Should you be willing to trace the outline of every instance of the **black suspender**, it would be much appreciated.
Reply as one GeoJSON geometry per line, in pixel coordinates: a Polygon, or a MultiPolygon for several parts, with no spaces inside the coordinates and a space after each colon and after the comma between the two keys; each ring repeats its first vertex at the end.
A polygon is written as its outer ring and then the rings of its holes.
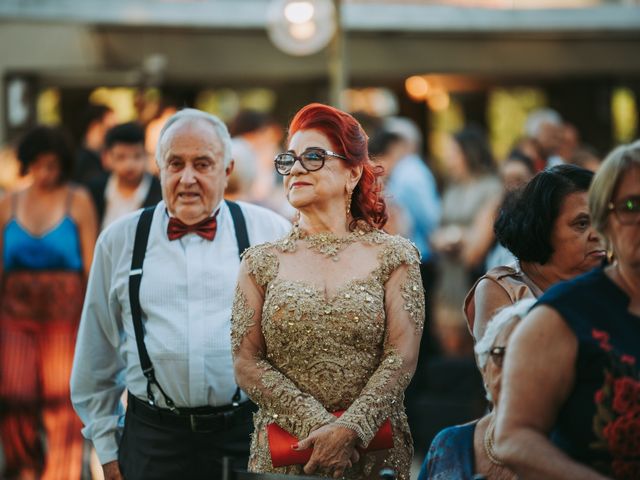
{"type": "MultiPolygon", "coordinates": [[[[164,391],[157,381],[153,365],[148,354],[144,341],[144,328],[142,322],[142,313],[139,295],[144,262],[153,215],[155,210],[155,206],[143,210],[137,224],[129,280],[129,288],[130,306],[140,364],[147,382],[147,391],[148,403],[153,406],[155,401],[151,386],[155,385],[162,395],[168,408],[178,414],[178,411],[174,402],[164,391]]],[[[236,202],[226,201],[232,217],[238,249],[240,256],[250,246],[249,242],[245,219],[240,207],[236,202]]],[[[240,389],[238,386],[231,402],[236,406],[240,400],[240,389]]]]}
{"type": "Polygon", "coordinates": [[[230,201],[226,201],[231,214],[234,226],[238,249],[239,254],[241,257],[245,250],[250,246],[245,219],[241,209],[237,203],[230,201]]]}
{"type": "Polygon", "coordinates": [[[155,372],[147,351],[144,341],[144,331],[141,316],[142,312],[140,304],[139,296],[142,273],[142,268],[146,252],[149,234],[155,207],[149,207],[144,209],[138,221],[134,243],[130,274],[129,279],[129,290],[130,306],[140,364],[147,381],[147,394],[149,405],[155,405],[155,399],[151,387],[154,383],[164,397],[167,405],[170,409],[175,410],[175,406],[172,400],[162,389],[155,377],[155,372]]]}

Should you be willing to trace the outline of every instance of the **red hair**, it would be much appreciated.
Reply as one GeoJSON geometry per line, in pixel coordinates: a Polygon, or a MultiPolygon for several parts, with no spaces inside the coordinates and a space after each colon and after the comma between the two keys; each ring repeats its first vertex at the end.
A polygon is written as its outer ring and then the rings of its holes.
{"type": "Polygon", "coordinates": [[[382,193],[382,186],[380,178],[384,171],[381,166],[375,166],[371,161],[368,154],[368,137],[357,120],[347,113],[330,106],[317,103],[312,103],[299,110],[291,122],[289,128],[289,141],[296,132],[303,130],[317,130],[328,138],[334,151],[346,157],[345,163],[350,166],[362,165],[362,175],[353,191],[351,207],[351,213],[354,219],[350,226],[352,230],[359,219],[376,228],[383,228],[388,218],[385,202],[382,193]]]}

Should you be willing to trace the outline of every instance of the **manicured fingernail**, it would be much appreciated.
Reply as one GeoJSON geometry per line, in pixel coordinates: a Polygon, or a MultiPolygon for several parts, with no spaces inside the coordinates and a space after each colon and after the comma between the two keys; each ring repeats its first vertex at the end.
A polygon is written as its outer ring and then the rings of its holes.
{"type": "Polygon", "coordinates": [[[298,450],[299,446],[297,443],[296,444],[292,444],[291,447],[292,450],[298,450]]]}

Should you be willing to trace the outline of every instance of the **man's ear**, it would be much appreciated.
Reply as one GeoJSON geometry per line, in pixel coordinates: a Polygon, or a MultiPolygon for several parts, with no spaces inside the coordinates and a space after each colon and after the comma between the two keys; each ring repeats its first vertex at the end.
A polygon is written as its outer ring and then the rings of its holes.
{"type": "Polygon", "coordinates": [[[101,163],[103,168],[107,171],[111,171],[113,167],[111,161],[110,149],[104,149],[101,153],[101,163]]]}
{"type": "Polygon", "coordinates": [[[233,171],[235,164],[235,162],[232,158],[229,163],[225,168],[225,175],[227,178],[228,179],[230,175],[233,171]]]}

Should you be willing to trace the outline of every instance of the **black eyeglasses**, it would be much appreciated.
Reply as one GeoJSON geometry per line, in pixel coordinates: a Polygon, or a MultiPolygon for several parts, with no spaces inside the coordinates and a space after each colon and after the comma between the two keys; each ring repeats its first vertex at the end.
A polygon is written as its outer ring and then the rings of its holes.
{"type": "Polygon", "coordinates": [[[291,152],[282,153],[277,155],[274,162],[276,170],[279,174],[284,176],[289,175],[296,161],[299,161],[302,167],[308,172],[317,171],[323,167],[327,156],[336,157],[347,161],[347,158],[331,151],[318,148],[308,148],[299,156],[297,156],[291,152]]]}
{"type": "Polygon", "coordinates": [[[506,347],[502,346],[494,346],[496,347],[492,347],[489,351],[489,354],[497,367],[502,367],[504,357],[506,349],[506,347]]]}
{"type": "Polygon", "coordinates": [[[616,216],[619,222],[624,225],[630,225],[640,221],[640,197],[629,197],[616,202],[610,202],[608,205],[608,210],[613,212],[616,216]]]}

